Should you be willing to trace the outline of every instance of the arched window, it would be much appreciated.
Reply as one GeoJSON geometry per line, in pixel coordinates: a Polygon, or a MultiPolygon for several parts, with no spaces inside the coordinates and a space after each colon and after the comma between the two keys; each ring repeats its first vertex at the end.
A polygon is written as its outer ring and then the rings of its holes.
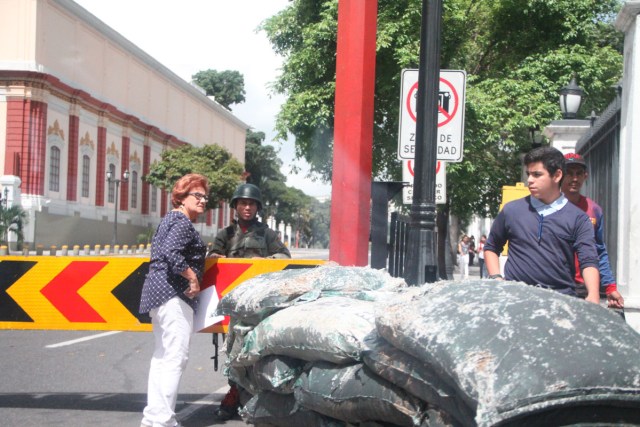
{"type": "Polygon", "coordinates": [[[131,174],[131,208],[136,210],[137,206],[138,184],[138,175],[137,171],[133,171],[131,174]]]}
{"type": "MultiPolygon", "coordinates": [[[[111,203],[115,203],[115,180],[112,179],[109,183],[108,190],[108,202],[111,203]]],[[[115,166],[112,162],[110,165],[109,163],[109,171],[111,172],[111,176],[115,178],[116,176],[116,170],[115,166]]]]}
{"type": "Polygon", "coordinates": [[[60,149],[53,145],[50,149],[50,164],[49,187],[49,191],[59,192],[60,184],[60,155],[61,157],[60,149]]]}
{"type": "Polygon", "coordinates": [[[90,158],[88,155],[84,155],[82,159],[82,174],[81,193],[82,197],[89,198],[90,176],[90,158]]]}

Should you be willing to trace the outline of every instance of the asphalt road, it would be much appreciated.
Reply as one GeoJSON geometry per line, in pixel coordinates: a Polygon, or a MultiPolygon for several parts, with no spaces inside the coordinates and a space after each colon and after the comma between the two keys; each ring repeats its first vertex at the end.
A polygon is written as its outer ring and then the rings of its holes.
{"type": "MultiPolygon", "coordinates": [[[[146,385],[149,362],[153,349],[152,333],[77,331],[6,331],[0,331],[0,358],[2,365],[2,380],[0,384],[0,425],[9,427],[76,426],[130,426],[139,427],[146,400],[146,385]]],[[[218,372],[213,370],[211,334],[196,334],[192,343],[190,358],[182,382],[176,410],[179,419],[185,427],[225,426],[245,426],[241,419],[218,423],[213,414],[213,410],[222,398],[227,388],[227,381],[222,372],[222,362],[218,372]]]]}
{"type": "MultiPolygon", "coordinates": [[[[0,330],[0,360],[2,365],[0,387],[0,427],[34,427],[79,426],[106,427],[139,426],[146,401],[146,386],[149,363],[153,350],[153,337],[151,333],[131,332],[11,330],[0,330]]],[[[182,380],[176,411],[183,427],[232,426],[246,426],[240,418],[221,423],[214,418],[213,412],[228,389],[227,380],[222,373],[224,358],[222,351],[218,371],[214,371],[212,356],[214,352],[211,334],[196,334],[192,342],[189,361],[182,380]]],[[[328,250],[292,249],[292,257],[296,259],[328,259],[328,250]]]]}

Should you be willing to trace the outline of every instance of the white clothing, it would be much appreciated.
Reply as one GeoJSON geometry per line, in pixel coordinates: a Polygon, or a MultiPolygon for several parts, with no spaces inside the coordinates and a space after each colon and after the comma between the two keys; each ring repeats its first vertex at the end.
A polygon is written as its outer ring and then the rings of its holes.
{"type": "Polygon", "coordinates": [[[467,279],[469,276],[469,256],[468,252],[465,254],[460,254],[459,257],[459,267],[461,276],[461,280],[463,279],[467,279]]]}
{"type": "Polygon", "coordinates": [[[155,348],[150,365],[148,384],[147,405],[144,410],[142,424],[151,427],[173,427],[179,425],[175,416],[175,408],[180,380],[188,359],[190,341],[193,333],[193,323],[194,313],[192,308],[179,297],[175,296],[157,308],[153,308],[150,312],[155,340],[155,348]]]}

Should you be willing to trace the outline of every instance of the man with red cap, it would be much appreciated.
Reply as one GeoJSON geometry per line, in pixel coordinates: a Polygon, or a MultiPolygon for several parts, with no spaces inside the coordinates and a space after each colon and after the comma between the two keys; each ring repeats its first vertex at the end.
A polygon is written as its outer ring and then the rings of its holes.
{"type": "MultiPolygon", "coordinates": [[[[569,153],[564,155],[566,162],[566,175],[562,183],[562,191],[567,199],[586,213],[589,217],[594,227],[597,253],[599,258],[600,288],[601,292],[606,294],[609,308],[624,308],[624,299],[617,289],[617,285],[611,269],[608,254],[604,240],[604,225],[602,208],[591,199],[580,194],[581,189],[588,176],[586,163],[581,155],[574,153],[569,153]]],[[[585,288],[576,257],[576,290],[579,296],[584,297],[585,288]]]]}

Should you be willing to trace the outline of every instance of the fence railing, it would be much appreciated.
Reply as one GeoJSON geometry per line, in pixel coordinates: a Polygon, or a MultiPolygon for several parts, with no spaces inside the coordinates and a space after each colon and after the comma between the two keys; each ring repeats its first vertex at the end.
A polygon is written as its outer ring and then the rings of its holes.
{"type": "Polygon", "coordinates": [[[403,277],[404,273],[404,265],[409,227],[409,217],[405,215],[402,215],[397,212],[391,213],[389,244],[388,271],[392,277],[403,277]]]}

